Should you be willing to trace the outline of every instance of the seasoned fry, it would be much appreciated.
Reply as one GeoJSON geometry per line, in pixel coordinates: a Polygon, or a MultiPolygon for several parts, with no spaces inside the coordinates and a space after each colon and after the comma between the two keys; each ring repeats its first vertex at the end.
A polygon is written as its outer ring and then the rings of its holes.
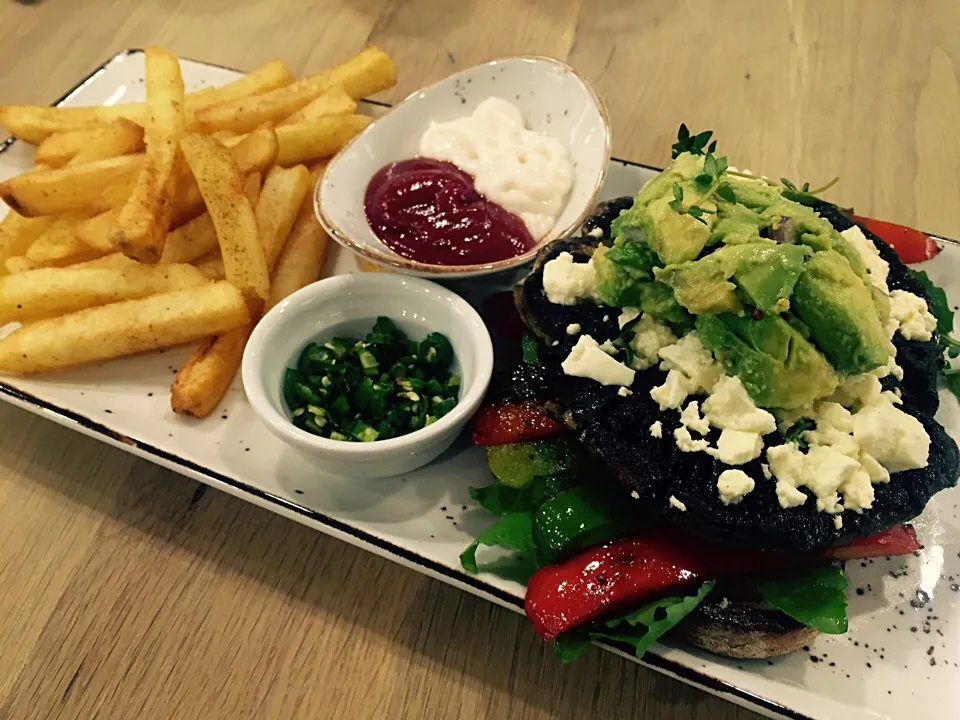
{"type": "Polygon", "coordinates": [[[117,268],[138,267],[141,265],[118,251],[92,260],[72,264],[66,267],[73,269],[90,269],[117,268]]]}
{"type": "Polygon", "coordinates": [[[188,134],[181,139],[181,149],[194,176],[214,226],[224,263],[226,277],[250,300],[265,302],[269,291],[269,272],[263,247],[258,236],[257,218],[244,190],[244,180],[230,152],[214,139],[200,135],[188,134]]]}
{"type": "Polygon", "coordinates": [[[26,217],[51,215],[84,209],[96,201],[104,189],[113,184],[130,180],[135,177],[143,166],[144,156],[140,153],[85,164],[46,170],[31,171],[14,177],[0,184],[0,196],[13,210],[26,217]]]}
{"type": "Polygon", "coordinates": [[[306,167],[300,165],[287,169],[273,167],[265,178],[256,210],[257,225],[267,265],[272,270],[295,221],[304,200],[312,188],[310,174],[306,167]]]}
{"type": "Polygon", "coordinates": [[[215,281],[219,281],[225,279],[225,270],[222,256],[219,250],[213,250],[192,263],[198,269],[209,279],[215,281]]]}
{"type": "Polygon", "coordinates": [[[49,267],[56,268],[74,265],[98,259],[103,256],[103,252],[95,249],[84,249],[76,254],[44,261],[36,261],[23,256],[16,256],[8,258],[5,262],[5,267],[8,273],[13,274],[49,267]]]}
{"type": "Polygon", "coordinates": [[[221,282],[88,309],[55,318],[44,319],[22,326],[0,341],[0,372],[16,374],[32,374],[85,364],[189,342],[214,333],[222,333],[246,324],[250,319],[246,301],[238,290],[229,283],[221,282]]]}
{"type": "MultiPolygon", "coordinates": [[[[279,149],[276,134],[272,127],[264,126],[242,138],[230,151],[241,173],[246,174],[256,171],[266,171],[275,161],[279,149]]],[[[173,226],[177,227],[197,216],[203,211],[204,204],[196,183],[192,175],[188,175],[179,185],[175,206],[173,226]]]]}
{"type": "Polygon", "coordinates": [[[142,262],[156,263],[161,256],[164,240],[173,219],[177,183],[179,176],[179,151],[178,140],[184,129],[184,86],[178,59],[166,50],[152,47],[146,49],[146,87],[149,118],[145,136],[146,158],[131,195],[122,209],[111,235],[114,245],[129,256],[142,262]]]}
{"type": "Polygon", "coordinates": [[[284,125],[312,121],[328,115],[349,115],[354,113],[358,106],[358,102],[339,86],[334,86],[324,92],[315,99],[279,124],[284,125]]]}
{"type": "MultiPolygon", "coordinates": [[[[318,279],[325,263],[329,244],[329,238],[317,219],[314,210],[312,193],[308,192],[302,202],[298,215],[276,263],[271,279],[271,290],[266,310],[270,309],[288,296],[318,279]]],[[[309,188],[313,188],[320,179],[326,167],[326,162],[315,164],[311,171],[309,188]]]]}
{"type": "Polygon", "coordinates": [[[125,268],[43,268],[0,278],[0,324],[13,321],[29,321],[56,316],[88,308],[207,284],[208,280],[200,271],[189,265],[150,266],[135,264],[125,268]]]}
{"type": "Polygon", "coordinates": [[[296,164],[332,156],[341,149],[355,136],[372,122],[372,117],[357,115],[329,115],[312,121],[277,127],[276,131],[279,144],[278,164],[285,167],[296,164]]]}
{"type": "MultiPolygon", "coordinates": [[[[110,106],[92,107],[57,107],[22,105],[0,105],[0,124],[6,127],[11,134],[33,144],[39,143],[52,133],[98,129],[122,116],[142,126],[147,123],[148,115],[146,103],[127,103],[110,106]]],[[[293,76],[288,67],[278,60],[269,62],[257,70],[225,86],[205,89],[187,94],[184,99],[185,113],[190,120],[198,109],[211,104],[234,100],[283,87],[292,81],[293,76]]]]}
{"type": "Polygon", "coordinates": [[[102,133],[107,127],[96,126],[95,128],[58,132],[50,135],[37,145],[35,156],[35,163],[48,165],[50,167],[60,167],[64,165],[102,133]]]}
{"type": "Polygon", "coordinates": [[[91,247],[77,238],[77,228],[80,218],[75,215],[65,215],[57,218],[50,227],[35,240],[27,250],[25,254],[28,259],[46,266],[51,263],[57,263],[66,259],[89,254],[91,247]]]}
{"type": "Polygon", "coordinates": [[[396,79],[396,71],[392,59],[379,48],[369,47],[349,60],[326,71],[301,79],[279,89],[245,98],[223,102],[198,110],[195,117],[198,127],[204,131],[227,130],[240,133],[250,131],[265,122],[280,122],[298,111],[331,87],[339,86],[356,100],[394,86],[396,79]]]}
{"type": "MultiPolygon", "coordinates": [[[[215,228],[209,213],[204,213],[169,233],[164,244],[164,248],[160,263],[188,263],[209,252],[216,251],[219,246],[215,228]]],[[[254,208],[259,196],[261,181],[260,172],[255,172],[247,177],[245,184],[245,193],[254,208]]]]}
{"type": "MultiPolygon", "coordinates": [[[[0,258],[4,263],[9,258],[23,255],[36,239],[50,227],[54,221],[53,217],[33,218],[25,218],[10,210],[0,223],[0,258]]],[[[0,274],[4,273],[0,269],[0,274]]]]}
{"type": "MultiPolygon", "coordinates": [[[[196,417],[205,417],[217,406],[229,387],[241,363],[244,348],[255,324],[250,324],[226,333],[208,338],[199,345],[179,371],[171,388],[171,406],[175,412],[196,417]]],[[[324,262],[328,239],[315,217],[312,200],[308,193],[302,203],[296,221],[279,257],[272,276],[268,308],[318,278],[324,262]]],[[[311,188],[322,175],[326,163],[320,163],[311,170],[311,188]]]]}
{"type": "Polygon", "coordinates": [[[131,121],[124,118],[119,118],[103,129],[71,158],[66,165],[76,165],[141,152],[144,148],[143,140],[144,136],[144,131],[142,127],[131,121]]]}
{"type": "Polygon", "coordinates": [[[174,412],[199,418],[206,417],[217,406],[231,384],[242,359],[243,351],[253,329],[254,323],[248,324],[222,334],[209,337],[202,341],[178,372],[171,387],[171,406],[174,412]]]}
{"type": "Polygon", "coordinates": [[[77,237],[88,246],[109,252],[117,249],[112,238],[112,231],[119,217],[121,210],[120,206],[79,222],[76,229],[77,237]]]}

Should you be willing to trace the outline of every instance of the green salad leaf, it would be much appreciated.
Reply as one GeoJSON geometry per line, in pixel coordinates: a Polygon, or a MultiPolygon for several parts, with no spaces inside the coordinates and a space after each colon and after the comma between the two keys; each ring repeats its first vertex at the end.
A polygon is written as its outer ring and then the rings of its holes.
{"type": "Polygon", "coordinates": [[[472,499],[490,513],[499,517],[513,512],[536,511],[544,501],[560,492],[567,484],[567,478],[555,476],[536,476],[530,484],[521,488],[509,487],[498,482],[481,488],[470,488],[469,493],[472,499]]]}
{"type": "Polygon", "coordinates": [[[702,584],[695,594],[684,596],[673,596],[652,601],[630,611],[605,620],[596,621],[586,626],[579,627],[558,636],[554,641],[555,652],[562,662],[568,663],[578,658],[592,640],[605,639],[630,646],[639,659],[658,639],[675,626],[701,603],[713,589],[716,581],[709,581],[702,584]]]}
{"type": "MultiPolygon", "coordinates": [[[[924,271],[916,270],[911,270],[913,276],[923,287],[929,300],[928,308],[937,320],[937,330],[940,347],[951,359],[960,356],[960,342],[952,336],[954,324],[954,313],[949,304],[945,291],[934,283],[924,271]]],[[[947,366],[942,372],[946,387],[960,400],[960,369],[954,369],[947,366]]]]}
{"type": "Polygon", "coordinates": [[[583,485],[561,491],[541,504],[534,516],[534,537],[540,557],[547,562],[552,562],[565,552],[598,544],[623,534],[631,529],[630,517],[624,513],[611,492],[598,485],[583,485]]]}
{"type": "Polygon", "coordinates": [[[538,363],[538,354],[539,348],[536,338],[530,333],[525,332],[522,337],[522,361],[526,364],[530,364],[534,365],[538,363]]]}
{"type": "Polygon", "coordinates": [[[808,444],[802,436],[804,432],[815,429],[816,425],[814,421],[808,418],[801,418],[787,429],[783,434],[784,441],[796,443],[800,449],[806,449],[808,444]]]}
{"type": "Polygon", "coordinates": [[[461,553],[460,557],[462,568],[473,574],[477,574],[479,570],[476,559],[476,552],[481,545],[490,546],[501,546],[519,552],[531,552],[535,550],[536,546],[533,539],[533,513],[529,511],[511,513],[504,515],[493,525],[478,536],[476,540],[461,553]]]}
{"type": "Polygon", "coordinates": [[[758,591],[767,603],[801,623],[826,634],[844,634],[848,627],[845,590],[847,586],[847,580],[840,566],[832,565],[801,569],[793,569],[785,573],[757,580],[758,591]]]}

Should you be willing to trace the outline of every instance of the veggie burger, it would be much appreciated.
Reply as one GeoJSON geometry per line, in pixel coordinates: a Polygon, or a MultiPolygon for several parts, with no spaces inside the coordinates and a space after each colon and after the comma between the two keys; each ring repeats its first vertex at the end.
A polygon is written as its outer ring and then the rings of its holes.
{"type": "Polygon", "coordinates": [[[460,557],[466,570],[500,572],[527,582],[526,611],[537,631],[565,661],[575,658],[591,639],[609,639],[640,654],[666,632],[713,652],[735,657],[765,657],[797,651],[818,632],[841,633],[847,629],[843,560],[912,553],[921,548],[908,524],[936,492],[956,484],[960,466],[957,445],[934,419],[939,404],[938,379],[959,345],[949,336],[954,320],[942,291],[902,262],[893,248],[850,215],[785,179],[777,183],[730,167],[706,134],[692,135],[681,125],[671,165],[645,185],[636,198],[613,200],[585,224],[583,237],[559,240],[545,247],[513,296],[526,330],[522,362],[495,381],[486,405],[475,418],[474,441],[488,447],[490,467],[499,482],[470,493],[498,518],[460,557]],[[480,545],[505,547],[512,555],[495,552],[478,564],[480,545]]]}

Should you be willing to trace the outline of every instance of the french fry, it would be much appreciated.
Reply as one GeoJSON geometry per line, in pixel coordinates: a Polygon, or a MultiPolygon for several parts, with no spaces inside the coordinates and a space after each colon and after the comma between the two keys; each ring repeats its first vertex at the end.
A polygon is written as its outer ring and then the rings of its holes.
{"type": "Polygon", "coordinates": [[[205,275],[209,280],[218,281],[225,279],[225,270],[222,256],[220,250],[214,250],[199,258],[193,262],[193,265],[205,275]]]}
{"type": "Polygon", "coordinates": [[[54,217],[32,218],[25,218],[10,210],[0,223],[0,260],[5,261],[9,258],[23,255],[36,239],[50,227],[54,221],[54,217]]]}
{"type": "Polygon", "coordinates": [[[178,140],[184,129],[184,86],[178,59],[166,50],[153,47],[146,49],[146,87],[149,118],[145,135],[146,153],[144,164],[130,197],[122,209],[111,235],[112,243],[127,255],[142,262],[154,263],[160,259],[165,238],[173,219],[177,182],[179,175],[179,151],[178,140]]]}
{"type": "MultiPolygon", "coordinates": [[[[245,175],[255,171],[266,171],[275,161],[279,149],[275,130],[269,126],[264,126],[242,138],[230,151],[241,173],[245,175]]],[[[173,226],[178,227],[203,212],[204,204],[195,180],[192,175],[188,175],[179,185],[175,205],[173,226]]]]}
{"type": "Polygon", "coordinates": [[[354,113],[358,106],[358,102],[339,86],[334,86],[324,92],[315,99],[286,119],[280,125],[292,124],[312,121],[328,115],[349,115],[354,113]]]}
{"type": "Polygon", "coordinates": [[[48,136],[37,146],[35,154],[35,163],[48,165],[50,167],[60,167],[64,165],[97,138],[107,127],[98,125],[91,129],[72,130],[53,133],[48,136]]]}
{"type": "Polygon", "coordinates": [[[53,318],[44,319],[24,325],[0,340],[0,372],[15,374],[33,374],[86,364],[197,340],[212,333],[222,333],[247,324],[250,318],[246,300],[231,283],[221,282],[88,309],[53,318]]]}
{"type": "MultiPolygon", "coordinates": [[[[259,301],[261,309],[269,291],[269,271],[263,246],[259,237],[257,217],[244,191],[244,179],[231,153],[218,142],[208,137],[187,133],[180,141],[183,154],[193,174],[215,228],[224,264],[225,276],[252,302],[259,301]]],[[[259,206],[267,187],[265,182],[259,206]]]]}
{"type": "Polygon", "coordinates": [[[231,384],[242,359],[244,348],[254,327],[253,322],[225,333],[208,337],[201,342],[178,372],[171,387],[171,406],[175,413],[201,418],[206,417],[217,406],[231,384]]]}
{"type": "Polygon", "coordinates": [[[372,117],[360,115],[329,115],[312,121],[281,126],[276,129],[279,146],[277,164],[285,167],[332,156],[341,149],[355,136],[372,122],[372,117]]]}
{"type": "MultiPolygon", "coordinates": [[[[160,263],[188,263],[209,252],[216,251],[219,246],[215,228],[209,213],[204,213],[167,234],[160,263]]],[[[261,181],[260,172],[254,172],[245,180],[245,194],[254,208],[259,196],[261,181]]]]}
{"type": "MultiPolygon", "coordinates": [[[[99,128],[121,117],[145,126],[148,118],[147,103],[127,103],[110,106],[92,107],[58,107],[23,105],[0,105],[0,124],[6,127],[11,134],[33,144],[38,144],[51,134],[79,130],[91,130],[99,128]]],[[[199,108],[216,103],[234,100],[283,87],[292,81],[293,75],[283,62],[274,60],[269,62],[257,70],[225,86],[205,89],[188,94],[184,97],[185,113],[190,120],[199,108]]]]}
{"type": "MultiPolygon", "coordinates": [[[[326,261],[329,239],[319,222],[314,211],[312,194],[308,192],[302,203],[295,222],[277,260],[271,279],[271,289],[266,309],[267,311],[293,293],[318,279],[326,261]]],[[[319,163],[311,169],[309,188],[314,187],[321,177],[326,167],[326,163],[319,163]]]]}
{"type": "Polygon", "coordinates": [[[294,82],[276,90],[244,98],[218,103],[198,110],[195,116],[197,126],[204,131],[228,130],[239,133],[248,132],[266,122],[280,122],[295,113],[330,88],[339,86],[356,100],[394,86],[396,79],[396,70],[391,58],[379,48],[369,47],[357,55],[343,63],[330,69],[294,82]]]}
{"type": "Polygon", "coordinates": [[[91,260],[72,264],[66,267],[73,269],[92,269],[115,268],[140,267],[140,264],[119,252],[114,252],[107,255],[91,260]]]}
{"type": "Polygon", "coordinates": [[[23,322],[52,317],[92,307],[194,287],[208,283],[206,277],[191,265],[150,266],[135,264],[125,268],[43,268],[0,278],[0,324],[15,321],[23,322]]]}
{"type": "Polygon", "coordinates": [[[95,249],[86,249],[76,254],[44,261],[36,261],[23,256],[16,256],[8,258],[4,264],[8,273],[13,274],[44,268],[54,268],[70,266],[98,259],[103,256],[103,252],[95,249]]]}
{"type": "Polygon", "coordinates": [[[25,256],[30,260],[45,266],[51,263],[58,263],[74,257],[88,255],[92,248],[77,237],[77,228],[80,218],[75,215],[65,215],[56,218],[52,225],[34,241],[26,251],[25,256]]]}
{"type": "MultiPolygon", "coordinates": [[[[200,418],[205,417],[218,405],[229,387],[241,363],[244,348],[255,324],[251,324],[202,341],[179,371],[171,387],[171,407],[175,412],[200,418]]],[[[318,278],[324,263],[328,239],[315,217],[312,200],[309,194],[302,202],[294,227],[284,244],[272,276],[268,308],[318,278]]],[[[324,162],[311,169],[311,187],[319,179],[325,167],[324,162]]]]}
{"type": "Polygon", "coordinates": [[[288,237],[304,201],[312,188],[310,174],[306,167],[300,165],[287,169],[273,167],[266,176],[256,209],[256,220],[267,266],[271,271],[275,265],[281,250],[288,237]]]}
{"type": "Polygon", "coordinates": [[[120,209],[131,195],[137,180],[137,175],[134,176],[122,182],[110,185],[103,189],[98,197],[84,209],[93,216],[109,210],[120,209]]]}
{"type": "Polygon", "coordinates": [[[144,148],[143,140],[144,136],[144,131],[142,127],[125,118],[119,118],[103,129],[71,158],[66,164],[75,165],[141,152],[144,148]]]}
{"type": "Polygon", "coordinates": [[[112,232],[121,211],[121,207],[116,207],[84,220],[78,223],[76,230],[77,237],[88,246],[107,252],[117,249],[112,238],[112,232]]]}
{"type": "Polygon", "coordinates": [[[85,209],[96,201],[106,187],[135,178],[143,166],[144,158],[143,154],[134,154],[85,164],[46,170],[37,170],[18,175],[0,184],[0,197],[14,210],[24,217],[44,216],[85,209]]]}

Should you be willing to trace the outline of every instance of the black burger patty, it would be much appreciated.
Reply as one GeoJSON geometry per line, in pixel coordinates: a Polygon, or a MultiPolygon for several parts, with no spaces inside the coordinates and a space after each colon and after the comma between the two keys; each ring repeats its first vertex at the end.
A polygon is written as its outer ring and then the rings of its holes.
{"type": "MultiPolygon", "coordinates": [[[[775,493],[775,481],[764,479],[760,458],[738,467],[753,478],[757,486],[738,505],[723,506],[716,485],[718,476],[730,467],[701,452],[685,453],[678,449],[672,433],[680,424],[678,411],[661,412],[649,391],[663,382],[667,374],[656,367],[637,373],[631,395],[621,398],[616,387],[605,387],[592,380],[565,376],[559,366],[577,339],[565,331],[574,322],[599,342],[617,337],[619,309],[587,303],[572,307],[549,303],[543,290],[542,271],[544,264],[566,250],[579,262],[586,262],[601,239],[586,237],[557,240],[542,250],[530,275],[516,288],[517,305],[527,324],[547,345],[541,356],[549,378],[549,397],[543,402],[548,411],[578,433],[582,442],[628,490],[638,495],[638,512],[660,514],[712,541],[760,546],[773,550],[812,550],[871,535],[917,516],[936,492],[956,484],[960,463],[957,445],[933,418],[937,408],[936,375],[942,361],[936,338],[929,342],[908,342],[897,336],[898,362],[906,373],[903,383],[888,377],[882,382],[887,389],[899,388],[904,401],[902,409],[919,419],[931,438],[928,467],[894,474],[888,484],[876,484],[873,508],[862,513],[844,512],[842,529],[835,528],[833,516],[818,511],[811,492],[801,488],[811,499],[799,507],[782,509],[775,493]],[[649,427],[658,420],[662,425],[662,439],[653,438],[649,427]],[[686,505],[685,513],[669,505],[671,495],[686,505]]],[[[890,266],[889,285],[927,297],[924,291],[893,251],[877,238],[866,232],[890,266]]],[[[851,224],[838,209],[817,209],[841,230],[851,224]]],[[[765,447],[781,444],[777,435],[767,435],[765,447]]],[[[714,444],[720,432],[713,429],[706,439],[714,444]]]]}

